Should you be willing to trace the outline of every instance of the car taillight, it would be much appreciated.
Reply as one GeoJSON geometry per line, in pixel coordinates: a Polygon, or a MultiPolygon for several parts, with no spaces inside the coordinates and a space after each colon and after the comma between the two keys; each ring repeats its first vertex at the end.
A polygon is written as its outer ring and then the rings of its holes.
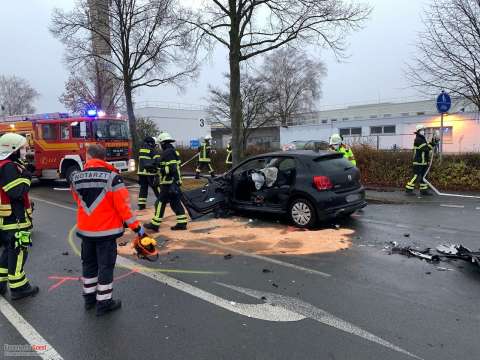
{"type": "Polygon", "coordinates": [[[333,188],[333,185],[329,177],[325,176],[314,176],[313,179],[313,183],[316,189],[320,191],[327,190],[329,190],[333,188]]]}

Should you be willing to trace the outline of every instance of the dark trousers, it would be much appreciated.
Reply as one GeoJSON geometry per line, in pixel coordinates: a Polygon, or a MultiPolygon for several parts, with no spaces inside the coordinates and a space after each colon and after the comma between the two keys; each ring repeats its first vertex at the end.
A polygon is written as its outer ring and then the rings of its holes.
{"type": "Polygon", "coordinates": [[[117,254],[117,248],[116,239],[100,241],[82,239],[81,248],[83,292],[88,301],[94,301],[95,297],[97,302],[106,301],[112,299],[113,283],[113,277],[117,254]]]}
{"type": "Polygon", "coordinates": [[[413,165],[413,173],[414,175],[408,183],[407,182],[406,189],[408,191],[413,191],[418,184],[419,189],[422,191],[428,190],[428,186],[424,181],[424,177],[428,169],[428,165],[413,165]]]}
{"type": "Polygon", "coordinates": [[[160,194],[155,204],[155,214],[152,219],[151,223],[158,226],[163,220],[164,215],[167,203],[169,203],[172,209],[176,215],[177,224],[187,223],[187,217],[185,211],[181,202],[181,191],[179,187],[175,185],[162,185],[160,188],[160,194]]]}
{"type": "Polygon", "coordinates": [[[3,251],[0,257],[0,285],[8,283],[9,287],[12,292],[18,291],[28,287],[29,283],[24,271],[24,266],[28,256],[28,252],[26,248],[19,246],[15,248],[15,231],[0,231],[0,247],[3,247],[3,251]]]}
{"type": "Polygon", "coordinates": [[[208,170],[209,174],[212,175],[214,174],[214,170],[211,164],[211,162],[201,162],[199,161],[197,165],[196,172],[198,174],[200,174],[204,169],[208,170]]]}
{"type": "Polygon", "coordinates": [[[148,193],[149,187],[152,189],[157,199],[159,195],[158,188],[158,176],[154,175],[138,175],[140,188],[138,200],[138,205],[146,205],[148,197],[148,193]]]}

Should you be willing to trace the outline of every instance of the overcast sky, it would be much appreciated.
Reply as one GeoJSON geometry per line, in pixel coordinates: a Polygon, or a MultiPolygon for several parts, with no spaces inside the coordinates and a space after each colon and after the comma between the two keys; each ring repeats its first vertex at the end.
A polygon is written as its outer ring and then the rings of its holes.
{"type": "MultiPolygon", "coordinates": [[[[328,50],[318,50],[328,69],[328,77],[324,80],[322,106],[357,104],[395,99],[409,99],[420,95],[409,86],[404,76],[405,63],[411,58],[417,33],[422,29],[420,17],[425,4],[423,0],[406,1],[400,2],[396,0],[367,0],[375,8],[365,28],[349,37],[349,58],[340,63],[336,61],[328,50]]],[[[73,0],[22,0],[20,1],[2,1],[2,8],[0,12],[0,41],[1,47],[0,74],[10,75],[14,74],[26,78],[42,94],[36,105],[39,112],[52,112],[64,109],[57,100],[62,91],[68,74],[62,61],[63,47],[48,31],[52,8],[57,7],[72,7],[73,0]]],[[[211,60],[203,65],[202,73],[196,84],[191,84],[185,93],[180,94],[173,88],[158,88],[145,90],[137,95],[137,102],[148,100],[192,104],[203,104],[209,82],[215,85],[224,83],[222,75],[227,69],[226,51],[219,46],[211,60]]]]}

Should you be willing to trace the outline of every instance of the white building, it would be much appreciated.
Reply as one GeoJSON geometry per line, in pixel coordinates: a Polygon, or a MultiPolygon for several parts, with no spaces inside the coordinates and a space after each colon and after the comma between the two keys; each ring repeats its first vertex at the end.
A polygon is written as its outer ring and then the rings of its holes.
{"type": "MultiPolygon", "coordinates": [[[[280,141],[282,146],[296,140],[328,140],[330,135],[337,132],[344,136],[346,142],[368,144],[381,149],[390,149],[395,148],[412,149],[415,128],[416,124],[423,124],[427,129],[427,136],[440,128],[441,118],[437,111],[434,100],[401,103],[386,103],[355,106],[316,112],[299,116],[280,130],[280,141]]],[[[467,106],[463,103],[454,103],[449,114],[444,116],[444,152],[480,152],[480,121],[478,112],[474,112],[472,106],[467,106]]]]}
{"type": "Polygon", "coordinates": [[[136,105],[135,112],[137,118],[149,118],[155,122],[160,130],[170,133],[176,140],[177,146],[188,147],[195,141],[199,141],[207,135],[211,135],[210,123],[207,119],[204,107],[196,105],[178,104],[155,102],[144,102],[136,105]]]}

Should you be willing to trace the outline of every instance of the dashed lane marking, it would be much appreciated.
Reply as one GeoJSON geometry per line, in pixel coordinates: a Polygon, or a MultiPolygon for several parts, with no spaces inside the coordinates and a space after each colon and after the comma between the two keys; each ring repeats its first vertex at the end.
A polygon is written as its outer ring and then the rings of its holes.
{"type": "MultiPolygon", "coordinates": [[[[63,360],[62,356],[36,331],[34,327],[27,322],[4,298],[0,296],[0,311],[15,328],[28,343],[32,346],[31,350],[36,352],[38,356],[45,360],[63,360]]],[[[15,351],[10,355],[14,356],[18,356],[19,352],[15,351]]]]}
{"type": "MultiPolygon", "coordinates": [[[[281,266],[294,269],[300,271],[325,277],[331,277],[331,275],[327,273],[312,269],[307,268],[286,262],[279,260],[247,252],[226,246],[217,244],[213,244],[209,242],[200,240],[188,240],[190,241],[202,244],[207,246],[219,248],[225,250],[239,254],[245,256],[257,259],[267,262],[275,264],[281,266]]],[[[75,208],[49,201],[38,198],[35,198],[34,200],[46,203],[50,205],[59,207],[75,211],[77,210],[75,208]]],[[[74,251],[76,247],[73,241],[73,236],[69,235],[69,241],[71,246],[73,245],[74,251]]],[[[72,228],[69,234],[73,234],[74,229],[72,228]]],[[[78,248],[75,253],[79,254],[78,248]]]]}
{"type": "Polygon", "coordinates": [[[463,205],[446,204],[445,204],[440,204],[440,207],[449,208],[457,208],[462,209],[466,207],[463,205]]]}

